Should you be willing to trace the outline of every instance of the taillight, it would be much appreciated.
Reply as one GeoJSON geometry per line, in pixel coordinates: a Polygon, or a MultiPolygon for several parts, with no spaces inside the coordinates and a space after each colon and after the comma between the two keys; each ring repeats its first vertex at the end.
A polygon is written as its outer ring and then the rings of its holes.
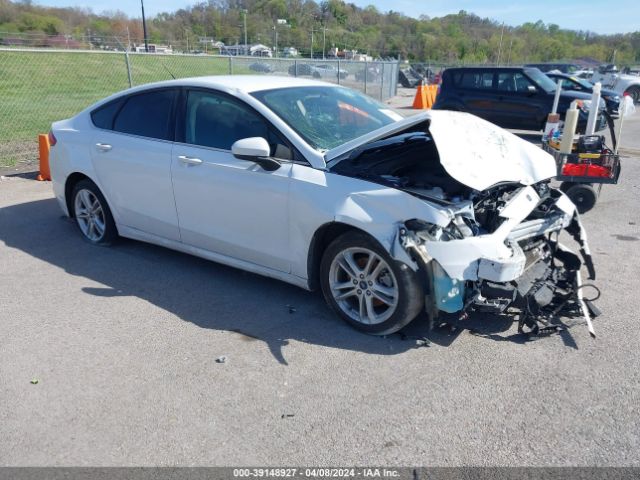
{"type": "Polygon", "coordinates": [[[55,146],[57,142],[57,140],[55,136],[52,131],[49,131],[48,136],[48,138],[50,146],[55,146]]]}

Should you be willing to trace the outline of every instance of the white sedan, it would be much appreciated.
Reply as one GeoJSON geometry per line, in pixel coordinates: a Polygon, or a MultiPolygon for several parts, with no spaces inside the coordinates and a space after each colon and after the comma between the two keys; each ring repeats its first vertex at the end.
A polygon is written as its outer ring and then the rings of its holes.
{"type": "Polygon", "coordinates": [[[404,119],[384,105],[353,90],[313,80],[258,76],[215,76],[160,82],[127,90],[100,101],[72,118],[54,123],[50,134],[53,189],[63,211],[75,219],[83,238],[94,244],[108,244],[120,236],[153,243],[284,281],[312,290],[320,287],[329,305],[351,325],[367,333],[385,334],[399,330],[425,310],[431,322],[461,319],[474,310],[501,312],[508,308],[521,309],[520,324],[535,330],[560,311],[558,304],[567,295],[580,293],[580,267],[584,259],[592,277],[593,270],[584,233],[573,203],[547,181],[557,173],[553,159],[540,149],[474,116],[453,112],[426,112],[404,119]],[[557,242],[557,233],[564,228],[580,243],[581,258],[557,242]]]}

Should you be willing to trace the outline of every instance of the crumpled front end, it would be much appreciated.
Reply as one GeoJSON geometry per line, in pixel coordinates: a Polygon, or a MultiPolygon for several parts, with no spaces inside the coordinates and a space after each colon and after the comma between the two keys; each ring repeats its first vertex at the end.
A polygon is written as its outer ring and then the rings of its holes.
{"type": "Polygon", "coordinates": [[[595,272],[588,246],[586,234],[574,205],[562,192],[543,182],[528,186],[509,184],[491,188],[474,199],[450,205],[453,221],[446,227],[436,226],[417,219],[409,220],[399,229],[398,244],[419,266],[427,290],[426,306],[430,320],[437,323],[464,319],[472,312],[512,313],[518,316],[520,330],[536,333],[560,329],[553,319],[560,317],[567,309],[573,308],[586,318],[590,333],[595,336],[591,323],[591,316],[598,311],[590,302],[585,302],[582,295],[584,287],[579,271],[584,263],[590,279],[595,279],[595,272]],[[578,244],[579,255],[561,243],[558,238],[563,230],[578,244]]]}

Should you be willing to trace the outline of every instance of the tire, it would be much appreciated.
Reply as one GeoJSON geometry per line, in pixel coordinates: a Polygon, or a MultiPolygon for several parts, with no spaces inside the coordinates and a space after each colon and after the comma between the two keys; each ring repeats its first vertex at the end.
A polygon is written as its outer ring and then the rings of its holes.
{"type": "Polygon", "coordinates": [[[565,181],[560,184],[559,188],[562,192],[566,194],[569,189],[576,184],[573,182],[567,182],[565,181]]]}
{"type": "Polygon", "coordinates": [[[636,86],[633,86],[629,88],[624,92],[625,95],[629,95],[633,100],[634,104],[636,104],[640,103],[640,87],[636,86]]]}
{"type": "Polygon", "coordinates": [[[396,332],[416,318],[424,306],[424,291],[418,279],[418,275],[406,265],[397,262],[371,237],[361,232],[348,232],[335,239],[324,252],[320,266],[320,283],[325,300],[338,315],[357,330],[374,335],[384,335],[396,332]]]}
{"type": "Polygon", "coordinates": [[[78,182],[73,189],[71,206],[73,210],[72,214],[81,233],[83,238],[90,243],[96,245],[109,245],[118,237],[117,230],[113,217],[105,198],[96,185],[90,180],[86,179],[78,182]]]}
{"type": "Polygon", "coordinates": [[[595,206],[598,195],[593,185],[576,183],[567,188],[565,192],[568,197],[570,198],[577,208],[578,212],[581,214],[588,212],[595,206]]]}

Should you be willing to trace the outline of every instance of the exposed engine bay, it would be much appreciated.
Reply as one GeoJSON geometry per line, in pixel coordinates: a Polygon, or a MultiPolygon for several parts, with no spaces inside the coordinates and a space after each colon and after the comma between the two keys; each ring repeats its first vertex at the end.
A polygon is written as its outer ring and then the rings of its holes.
{"type": "Polygon", "coordinates": [[[475,190],[452,177],[441,163],[437,149],[426,124],[420,124],[398,135],[364,145],[333,166],[331,172],[362,179],[401,190],[449,212],[449,225],[436,224],[419,218],[409,219],[399,226],[395,248],[403,250],[418,267],[427,296],[425,304],[431,323],[456,323],[473,312],[512,313],[518,318],[520,331],[535,334],[560,330],[561,326],[553,321],[562,317],[579,315],[585,318],[591,335],[596,337],[590,319],[600,313],[591,300],[584,300],[583,292],[587,287],[598,288],[583,283],[580,272],[582,265],[586,267],[589,279],[595,279],[595,272],[585,233],[575,206],[560,190],[552,188],[549,179],[526,186],[517,182],[500,183],[482,191],[475,190]],[[579,255],[558,241],[562,230],[578,244],[579,255]]]}

